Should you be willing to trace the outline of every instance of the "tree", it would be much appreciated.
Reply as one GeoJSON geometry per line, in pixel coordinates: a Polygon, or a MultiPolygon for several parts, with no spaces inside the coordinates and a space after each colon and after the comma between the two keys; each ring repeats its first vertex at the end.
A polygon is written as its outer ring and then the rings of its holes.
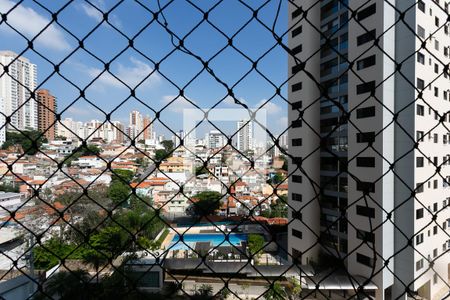
{"type": "Polygon", "coordinates": [[[2,184],[0,184],[0,191],[7,192],[11,192],[18,193],[19,191],[19,187],[17,186],[12,185],[4,183],[2,184]]]}
{"type": "Polygon", "coordinates": [[[195,215],[200,216],[205,216],[214,214],[216,210],[220,208],[222,195],[218,192],[212,191],[207,191],[196,194],[193,198],[199,199],[198,200],[198,201],[193,203],[193,210],[195,215]]]}
{"type": "Polygon", "coordinates": [[[284,195],[278,197],[281,199],[279,199],[270,205],[271,209],[270,217],[272,218],[279,217],[287,218],[288,214],[287,201],[287,197],[284,195]]]}
{"type": "Polygon", "coordinates": [[[72,152],[69,156],[65,158],[64,162],[67,166],[71,166],[71,164],[75,159],[76,161],[79,157],[86,156],[94,155],[96,156],[100,155],[100,154],[102,150],[98,147],[95,145],[89,144],[85,145],[83,144],[72,152]]]}
{"type": "Polygon", "coordinates": [[[212,299],[213,297],[213,287],[210,285],[206,284],[202,284],[199,288],[195,293],[191,299],[203,299],[201,300],[208,299],[212,299]]]}
{"type": "Polygon", "coordinates": [[[169,156],[167,152],[165,152],[167,151],[163,149],[159,149],[155,151],[154,160],[157,161],[161,161],[165,159],[169,156]]]}
{"type": "Polygon", "coordinates": [[[286,287],[286,292],[288,295],[290,299],[295,299],[299,297],[301,293],[302,289],[300,280],[299,280],[295,277],[292,277],[288,278],[288,284],[286,287]]]}
{"type": "Polygon", "coordinates": [[[258,234],[249,234],[248,237],[248,241],[247,241],[250,254],[252,255],[256,255],[260,254],[265,243],[264,237],[262,235],[258,234]]]}
{"type": "Polygon", "coordinates": [[[19,132],[15,132],[7,131],[6,134],[6,142],[2,145],[2,149],[7,149],[12,146],[16,145],[21,146],[25,154],[32,155],[36,154],[41,147],[42,143],[46,142],[46,138],[42,134],[41,132],[34,130],[23,130],[19,132]]]}
{"type": "Polygon", "coordinates": [[[49,278],[44,287],[46,294],[54,296],[56,295],[58,299],[85,299],[89,298],[88,284],[89,282],[89,275],[86,271],[82,270],[75,270],[71,271],[62,271],[55,274],[49,278]]]}
{"type": "Polygon", "coordinates": [[[173,141],[171,140],[163,140],[161,143],[164,148],[164,150],[168,153],[169,153],[173,150],[174,146],[173,141]]]}
{"type": "Polygon", "coordinates": [[[271,285],[267,287],[268,289],[264,295],[264,299],[269,300],[282,300],[286,299],[286,293],[284,287],[278,282],[273,282],[272,285],[271,285]]]}
{"type": "Polygon", "coordinates": [[[111,177],[112,181],[122,182],[123,184],[124,180],[127,184],[131,183],[134,177],[134,173],[130,170],[116,169],[114,171],[113,169],[112,179],[111,177]]]}
{"type": "Polygon", "coordinates": [[[110,185],[108,192],[108,197],[112,200],[114,204],[124,204],[126,200],[128,200],[129,197],[131,192],[131,189],[129,185],[122,182],[115,181],[113,180],[110,185]]]}
{"type": "Polygon", "coordinates": [[[198,166],[200,167],[196,167],[195,171],[195,175],[198,176],[204,174],[209,174],[209,171],[203,166],[198,166]]]}

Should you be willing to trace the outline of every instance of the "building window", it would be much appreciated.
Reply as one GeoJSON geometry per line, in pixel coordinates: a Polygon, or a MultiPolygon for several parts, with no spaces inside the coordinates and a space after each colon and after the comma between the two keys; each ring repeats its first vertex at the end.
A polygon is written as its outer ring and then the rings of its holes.
{"type": "Polygon", "coordinates": [[[423,141],[424,133],[423,131],[416,131],[416,138],[418,142],[419,142],[423,141]]]}
{"type": "Polygon", "coordinates": [[[373,232],[369,232],[362,230],[358,230],[358,228],[356,232],[357,234],[357,238],[366,242],[371,242],[373,243],[375,239],[375,234],[373,232]]]}
{"type": "Polygon", "coordinates": [[[424,80],[420,79],[421,78],[417,78],[417,88],[420,90],[424,90],[425,88],[425,84],[424,80]]]}
{"type": "Polygon", "coordinates": [[[421,234],[416,235],[416,245],[418,245],[422,243],[423,243],[424,240],[423,233],[419,233],[421,234]]]}
{"type": "Polygon", "coordinates": [[[302,82],[298,82],[300,83],[293,84],[291,88],[292,90],[292,92],[294,92],[298,91],[302,89],[302,82]]]}
{"type": "Polygon", "coordinates": [[[292,229],[292,234],[293,236],[298,238],[301,239],[302,239],[302,232],[298,230],[294,229],[292,229]]]}
{"type": "Polygon", "coordinates": [[[302,107],[302,101],[296,101],[298,102],[294,102],[290,105],[292,105],[292,110],[301,109],[302,107]]]}
{"type": "Polygon", "coordinates": [[[357,93],[358,95],[361,94],[372,92],[374,91],[376,86],[375,81],[369,81],[371,82],[364,83],[357,85],[357,93]]]}
{"type": "Polygon", "coordinates": [[[419,25],[417,25],[417,33],[419,36],[420,37],[423,39],[425,39],[425,29],[419,25]]]}
{"type": "Polygon", "coordinates": [[[292,259],[295,261],[297,261],[297,263],[301,263],[302,253],[302,252],[294,248],[292,248],[292,259]]]}
{"type": "Polygon", "coordinates": [[[357,37],[357,46],[360,46],[376,39],[376,30],[372,30],[368,32],[361,35],[357,37]]]}
{"type": "Polygon", "coordinates": [[[291,122],[291,124],[292,128],[298,128],[302,127],[302,120],[295,120],[291,122]]]}
{"type": "Polygon", "coordinates": [[[425,65],[425,55],[419,52],[417,54],[417,62],[421,64],[425,65]]]}
{"type": "Polygon", "coordinates": [[[422,183],[417,183],[416,186],[416,193],[422,193],[424,190],[424,184],[422,183]]]}
{"type": "Polygon", "coordinates": [[[292,177],[292,181],[296,183],[302,183],[302,176],[298,175],[293,175],[292,177]]]}
{"type": "Polygon", "coordinates": [[[293,38],[301,33],[302,33],[302,27],[301,25],[296,28],[292,30],[292,38],[293,38]]]}
{"type": "Polygon", "coordinates": [[[424,209],[422,208],[418,209],[416,209],[416,219],[420,219],[424,217],[424,209]]]}
{"type": "Polygon", "coordinates": [[[373,157],[357,157],[356,162],[357,166],[360,167],[375,167],[375,158],[373,157]]]}
{"type": "Polygon", "coordinates": [[[299,16],[303,13],[302,7],[299,7],[297,8],[293,11],[291,16],[292,18],[293,19],[294,19],[299,16]]]}
{"type": "Polygon", "coordinates": [[[357,181],[356,186],[356,190],[361,191],[367,193],[374,193],[375,191],[375,184],[372,182],[357,181]]]}
{"type": "Polygon", "coordinates": [[[356,205],[356,213],[361,216],[369,217],[370,218],[374,218],[375,216],[375,209],[370,207],[364,206],[356,205]]]}
{"type": "Polygon", "coordinates": [[[302,44],[299,45],[295,47],[291,50],[293,55],[297,55],[298,53],[302,52],[302,44]]]}
{"type": "Polygon", "coordinates": [[[360,21],[361,21],[376,13],[376,4],[373,4],[365,8],[358,12],[357,16],[357,20],[360,21]]]}
{"type": "Polygon", "coordinates": [[[356,112],[357,114],[357,119],[359,119],[371,117],[375,116],[375,106],[369,106],[371,107],[358,108],[356,112]]]}
{"type": "Polygon", "coordinates": [[[424,116],[424,106],[417,104],[416,108],[417,112],[416,110],[417,115],[422,116],[424,116]]]}
{"type": "Polygon", "coordinates": [[[424,167],[424,158],[422,157],[416,157],[416,167],[419,168],[424,167]]]}
{"type": "Polygon", "coordinates": [[[358,253],[356,255],[356,259],[358,263],[371,267],[375,266],[374,265],[374,260],[371,258],[365,255],[358,253]]]}
{"type": "Polygon", "coordinates": [[[361,59],[357,61],[357,70],[361,70],[375,65],[376,63],[376,55],[371,55],[371,56],[361,59]]]}
{"type": "Polygon", "coordinates": [[[302,138],[294,138],[296,139],[292,139],[292,146],[302,146],[302,138]]]}
{"type": "Polygon", "coordinates": [[[434,274],[433,275],[433,284],[437,284],[438,282],[438,274],[436,273],[434,274]]]}
{"type": "Polygon", "coordinates": [[[361,133],[357,133],[356,135],[357,139],[357,143],[373,143],[375,140],[375,132],[365,132],[361,133]]]}
{"type": "Polygon", "coordinates": [[[416,271],[417,271],[423,268],[424,267],[424,263],[423,258],[421,259],[420,260],[416,262],[416,271]]]}
{"type": "Polygon", "coordinates": [[[417,6],[418,4],[418,9],[424,13],[425,13],[425,3],[421,0],[419,0],[417,6]]]}
{"type": "Polygon", "coordinates": [[[292,200],[295,201],[302,202],[302,194],[294,193],[292,193],[292,200]]]}

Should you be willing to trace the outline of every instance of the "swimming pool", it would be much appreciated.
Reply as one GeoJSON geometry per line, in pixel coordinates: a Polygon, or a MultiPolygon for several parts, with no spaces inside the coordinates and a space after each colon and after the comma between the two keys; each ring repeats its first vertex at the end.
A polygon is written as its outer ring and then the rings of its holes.
{"type": "Polygon", "coordinates": [[[223,234],[183,234],[183,241],[179,243],[180,237],[179,235],[175,235],[171,242],[171,250],[182,250],[189,249],[186,244],[188,244],[191,248],[195,248],[195,243],[200,242],[211,242],[212,246],[216,246],[219,245],[224,246],[228,246],[231,244],[236,246],[240,245],[242,241],[247,241],[247,234],[239,234],[233,233],[228,235],[228,241],[226,241],[226,236],[223,234]]]}

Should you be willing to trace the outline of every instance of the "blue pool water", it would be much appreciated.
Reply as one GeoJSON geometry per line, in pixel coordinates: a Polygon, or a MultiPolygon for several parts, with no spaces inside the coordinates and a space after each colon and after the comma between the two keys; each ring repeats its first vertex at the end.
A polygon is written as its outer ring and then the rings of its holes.
{"type": "Polygon", "coordinates": [[[195,248],[195,243],[200,242],[211,242],[212,246],[216,246],[220,244],[222,246],[228,246],[231,244],[236,246],[240,245],[242,241],[247,241],[247,234],[238,234],[234,233],[228,235],[229,241],[225,241],[226,237],[224,234],[183,234],[183,241],[179,241],[180,237],[179,235],[175,235],[171,243],[171,250],[179,250],[190,249],[185,245],[188,244],[191,248],[195,248]]]}

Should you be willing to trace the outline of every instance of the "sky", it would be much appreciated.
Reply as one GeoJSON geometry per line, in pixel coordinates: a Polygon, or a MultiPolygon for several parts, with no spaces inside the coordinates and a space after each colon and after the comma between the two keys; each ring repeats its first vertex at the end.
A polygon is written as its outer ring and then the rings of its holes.
{"type": "MultiPolygon", "coordinates": [[[[240,108],[228,94],[228,90],[204,69],[200,60],[175,48],[179,39],[172,40],[166,29],[154,19],[154,12],[159,11],[157,1],[131,0],[118,1],[114,0],[73,1],[63,0],[40,0],[34,1],[0,0],[0,13],[7,14],[7,23],[0,22],[0,50],[10,50],[22,54],[38,67],[38,87],[48,89],[58,98],[58,111],[62,113],[62,118],[70,117],[76,120],[87,121],[92,119],[105,120],[105,113],[111,113],[111,119],[120,121],[127,125],[129,112],[134,109],[153,118],[158,110],[161,122],[155,120],[155,128],[158,134],[171,134],[163,124],[174,131],[183,129],[183,109],[195,108],[194,104],[201,108],[211,108],[222,99],[224,100],[217,108],[240,108]],[[29,49],[27,39],[34,39],[34,49],[29,49]],[[108,12],[109,23],[103,22],[103,12],[108,12]],[[124,83],[135,89],[135,97],[130,96],[130,90],[124,83]],[[128,39],[134,37],[134,49],[129,47],[128,39]],[[111,74],[104,72],[105,63],[109,63],[111,74]],[[60,65],[60,74],[54,73],[54,65],[60,65]],[[85,90],[85,97],[80,99],[80,91],[76,87],[85,90]],[[57,23],[52,21],[52,14],[57,12],[57,23]],[[83,40],[85,49],[80,49],[78,40],[83,40]],[[183,96],[178,95],[181,87],[184,91],[183,96]]],[[[234,96],[250,108],[263,106],[267,111],[267,123],[271,131],[278,134],[287,127],[287,102],[278,96],[274,97],[276,89],[265,77],[278,86],[285,82],[288,72],[286,53],[276,42],[271,32],[255,19],[251,10],[237,0],[191,0],[197,7],[184,0],[160,0],[164,15],[158,14],[158,21],[163,24],[167,22],[167,28],[178,37],[184,37],[184,46],[197,57],[209,62],[208,66],[220,80],[233,88],[234,96]],[[238,51],[255,61],[267,52],[258,62],[257,68],[264,76],[254,70],[248,74],[253,64],[238,51]],[[233,44],[239,51],[227,46],[228,37],[233,36],[233,44]],[[204,14],[199,10],[208,11],[208,19],[213,25],[203,21],[204,14]],[[239,29],[248,22],[244,29],[239,29]],[[245,79],[239,81],[246,74],[245,79]]],[[[287,0],[246,0],[245,4],[255,9],[259,7],[258,18],[268,27],[272,29],[279,1],[282,7],[274,30],[280,35],[285,33],[287,26],[287,0]]],[[[286,97],[286,83],[280,92],[286,97]]],[[[287,35],[282,37],[286,44],[287,35]]]]}

